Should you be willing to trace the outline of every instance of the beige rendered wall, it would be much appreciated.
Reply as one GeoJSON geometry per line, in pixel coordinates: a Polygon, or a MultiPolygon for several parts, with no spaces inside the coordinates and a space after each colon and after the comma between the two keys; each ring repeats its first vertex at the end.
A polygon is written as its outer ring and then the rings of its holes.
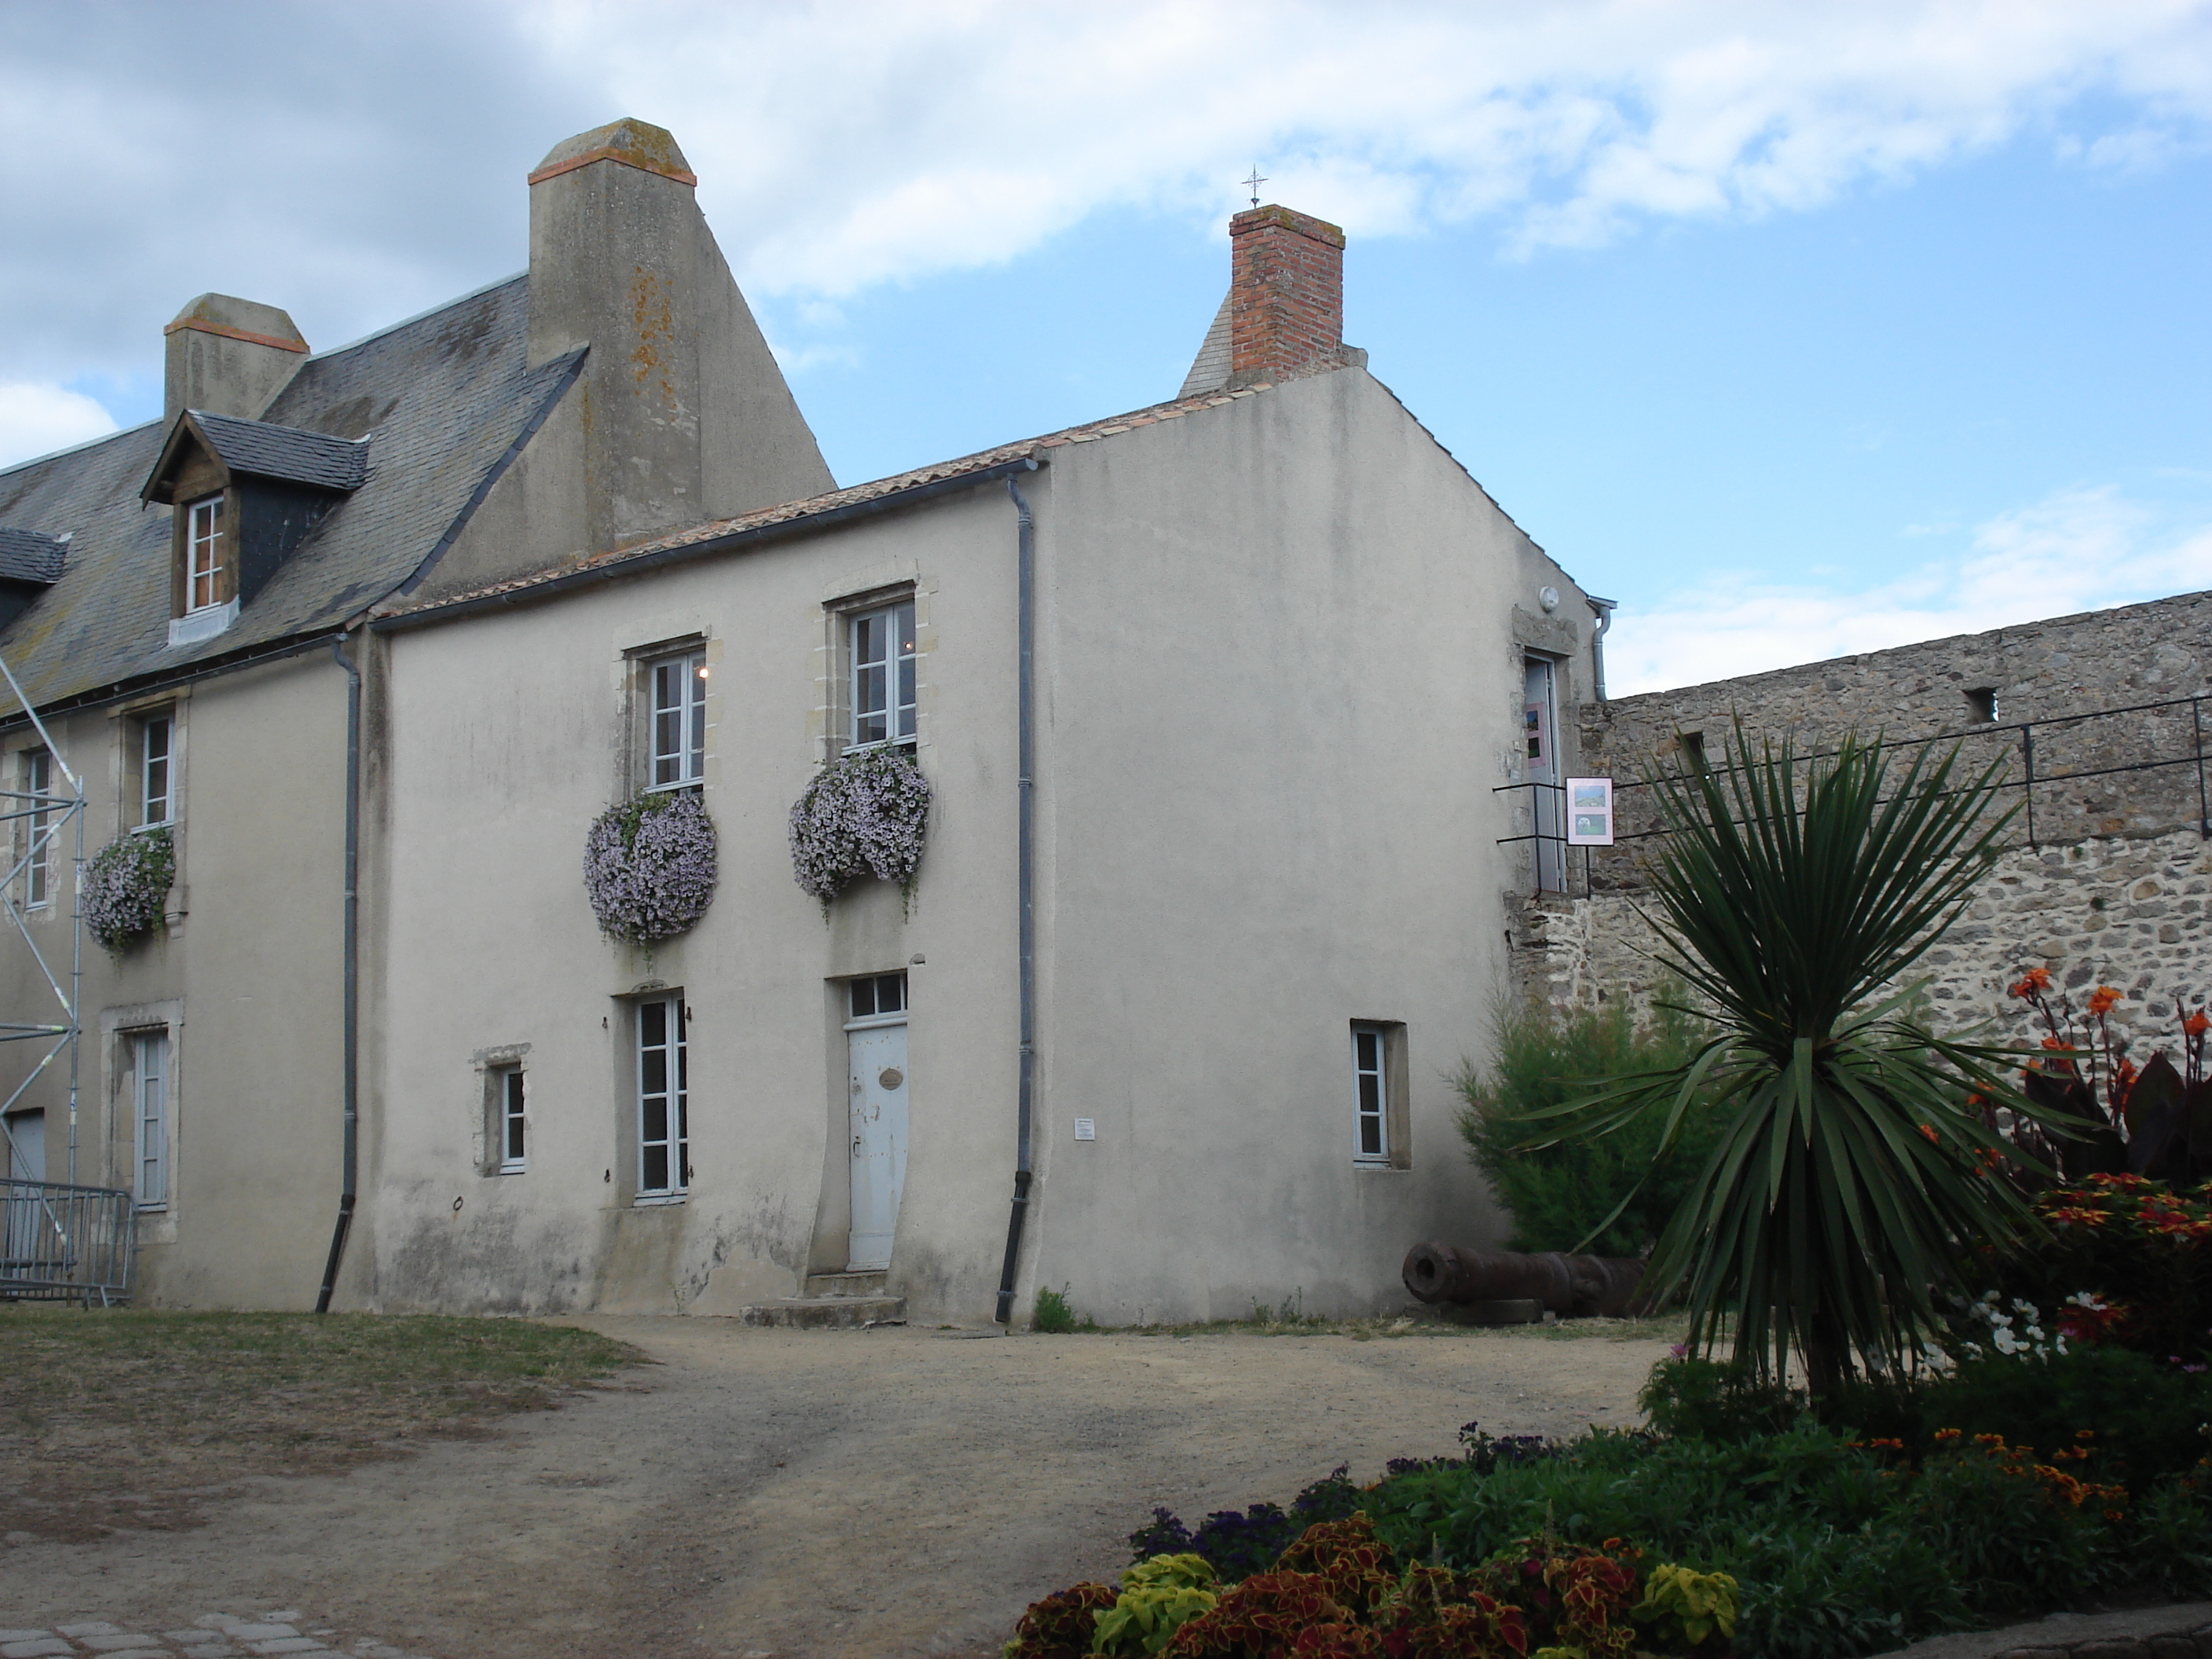
{"type": "MultiPolygon", "coordinates": [[[[1589,617],[1581,596],[1369,374],[1347,369],[1077,450],[1056,450],[1041,491],[1044,982],[1036,1245],[1021,1292],[1066,1284],[1076,1306],[1109,1322],[1242,1316],[1257,1302],[1340,1315],[1401,1305],[1398,1267],[1408,1245],[1433,1235],[1488,1243],[1499,1222],[1456,1134],[1449,1074],[1480,1041],[1490,999],[1505,980],[1501,893],[1516,881],[1509,797],[1492,793],[1512,750],[1522,687],[1511,611],[1537,609],[1534,576],[1562,587],[1561,617],[1589,617]],[[1408,1169],[1355,1165],[1350,1024],[1403,1022],[1410,1124],[1408,1169]],[[1073,1139],[1078,1116],[1095,1121],[1096,1141],[1073,1139]]],[[[1587,620],[1569,678],[1587,676],[1587,620]]]]}
{"type": "MultiPolygon", "coordinates": [[[[84,1184],[132,1185],[132,1116],[126,1031],[167,1025],[172,1042],[171,1182],[167,1207],[140,1216],[139,1300],[168,1306],[312,1307],[337,1211],[340,1175],[342,921],[345,678],[325,655],[312,655],[186,687],[150,700],[71,714],[52,727],[59,748],[86,783],[88,858],[136,819],[132,716],[145,707],[173,704],[176,720],[179,873],[167,928],[116,960],[85,939],[76,1178],[84,1184]]],[[[52,997],[11,925],[0,936],[0,996],[10,1018],[46,1018],[52,997]]],[[[58,1057],[19,1103],[46,1109],[49,1179],[67,1179],[66,1078],[58,1057]]],[[[31,923],[41,951],[65,975],[70,951],[68,866],[58,866],[54,905],[31,923]]],[[[35,1055],[15,1043],[0,1061],[11,1090],[35,1055]]],[[[4,762],[11,788],[26,735],[13,735],[4,762]]]]}
{"type": "Polygon", "coordinates": [[[372,1306],[721,1310],[796,1291],[807,1266],[842,1267],[846,1134],[842,1027],[830,980],[910,967],[912,1141],[895,1279],[918,1278],[972,1312],[1004,1224],[976,1196],[1002,1186],[1010,1154],[1013,1073],[1012,512],[1002,490],[984,489],[885,520],[602,586],[507,614],[389,635],[389,703],[380,730],[378,882],[385,896],[370,1065],[368,1208],[349,1293],[372,1306]],[[895,892],[873,884],[840,900],[830,924],[791,878],[785,818],[816,769],[825,601],[905,580],[917,583],[922,635],[919,757],[939,793],[932,844],[908,920],[895,892]],[[626,653],[703,633],[710,665],[706,803],[720,833],[720,889],[700,926],[648,956],[600,935],[580,879],[586,830],[604,807],[627,793],[626,653]],[[623,1018],[630,995],[647,984],[684,988],[691,1010],[691,1191],[682,1205],[634,1207],[623,1182],[635,1105],[623,1018]],[[483,1052],[524,1045],[532,1140],[526,1175],[478,1175],[483,1052]]]}
{"type": "MultiPolygon", "coordinates": [[[[392,635],[377,809],[384,915],[371,1063],[369,1206],[351,1292],[370,1306],[733,1310],[842,1263],[846,1146],[836,978],[909,968],[912,1139],[890,1280],[921,1318],[990,1316],[1012,1189],[1016,1076],[1014,510],[997,483],[890,516],[575,592],[549,604],[392,635]],[[902,580],[917,584],[922,653],[919,759],[936,790],[930,845],[910,918],[880,884],[841,897],[830,923],[790,879],[785,815],[815,768],[824,602],[902,580]],[[647,957],[599,934],[580,878],[588,823],[625,789],[625,653],[697,632],[709,641],[708,804],[721,836],[720,895],[697,929],[647,957]],[[633,1207],[623,1184],[633,1103],[623,1012],[639,987],[682,988],[692,1009],[692,1191],[682,1206],[633,1207]],[[533,1139],[526,1175],[480,1175],[483,1054],[525,1046],[533,1139]]],[[[1450,1072],[1502,980],[1506,806],[1492,792],[1517,714],[1521,655],[1510,617],[1533,550],[1462,471],[1364,372],[1342,371],[1092,444],[1058,447],[1024,482],[1039,520],[1040,1045],[1036,1189],[1019,1299],[1048,1282],[1106,1320],[1208,1317],[1299,1295],[1317,1311],[1395,1306],[1403,1249],[1434,1232],[1482,1242],[1497,1224],[1451,1126],[1450,1072]],[[1354,1168],[1348,1022],[1403,1020],[1407,1030],[1411,1168],[1354,1168]],[[1097,1121],[1097,1143],[1071,1141],[1075,1115],[1097,1121]]]]}

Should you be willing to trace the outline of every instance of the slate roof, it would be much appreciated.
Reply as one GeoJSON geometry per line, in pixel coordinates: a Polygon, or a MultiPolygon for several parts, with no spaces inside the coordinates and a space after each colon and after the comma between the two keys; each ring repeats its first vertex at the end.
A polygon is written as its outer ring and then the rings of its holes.
{"type": "Polygon", "coordinates": [[[0,526],[0,580],[50,586],[62,574],[67,544],[60,538],[31,531],[0,526]]]}
{"type": "Polygon", "coordinates": [[[836,517],[871,503],[972,475],[981,475],[1058,447],[1090,443],[1218,407],[1272,390],[1272,383],[1262,382],[1249,389],[1187,397],[928,465],[910,471],[724,520],[709,521],[646,542],[586,556],[573,556],[561,563],[473,590],[413,605],[379,608],[379,623],[478,606],[486,599],[509,598],[520,604],[538,589],[571,584],[586,572],[619,576],[627,566],[650,567],[689,547],[701,549],[752,532],[789,526],[802,527],[809,520],[836,517]]]}
{"type": "MultiPolygon", "coordinates": [[[[348,439],[306,429],[194,410],[189,412],[207,445],[233,473],[309,485],[341,494],[360,489],[366,478],[368,439],[348,439]]],[[[149,478],[145,494],[157,500],[167,495],[155,496],[156,479],[149,478]]]]}
{"type": "Polygon", "coordinates": [[[169,648],[171,514],[142,503],[138,495],[169,434],[154,422],[0,471],[0,525],[71,539],[58,582],[0,634],[0,648],[33,700],[43,705],[259,647],[266,648],[334,628],[393,591],[459,527],[511,452],[572,381],[580,351],[532,369],[526,365],[527,277],[517,276],[346,347],[309,358],[258,423],[325,441],[370,437],[361,486],[328,514],[225,633],[200,643],[169,648]]]}

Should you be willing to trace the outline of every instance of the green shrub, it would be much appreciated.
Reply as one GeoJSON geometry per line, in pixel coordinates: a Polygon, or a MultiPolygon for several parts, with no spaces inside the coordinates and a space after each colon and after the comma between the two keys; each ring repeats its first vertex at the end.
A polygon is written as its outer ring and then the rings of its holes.
{"type": "Polygon", "coordinates": [[[1055,1334],[1094,1331],[1099,1328],[1090,1316],[1078,1317],[1068,1297],[1069,1285],[1064,1284],[1058,1291],[1047,1287],[1039,1287],[1035,1299],[1031,1328],[1037,1333],[1055,1334]]]}
{"type": "Polygon", "coordinates": [[[2187,1473],[2212,1446],[2202,1428],[2212,1417],[2212,1376],[2118,1348],[2076,1347],[2062,1355],[1990,1358],[1960,1363],[1951,1372],[1902,1384],[1863,1383],[1840,1390],[1830,1411],[1832,1419],[1869,1436],[1897,1437],[1917,1455],[1933,1449],[1939,1431],[1957,1429],[1968,1437],[1998,1434],[2046,1459],[2089,1445],[2096,1454],[2098,1479],[2118,1480],[2140,1493],[2158,1480],[2187,1473]]]}
{"type": "Polygon", "coordinates": [[[1717,1441],[1737,1441],[1786,1429],[1809,1408],[1804,1393],[1758,1375],[1747,1367],[1680,1353],[1654,1366],[1637,1401],[1652,1429],[1662,1435],[1717,1441]]]}
{"type": "Polygon", "coordinates": [[[1650,1024],[1638,1029],[1624,1003],[1614,1002],[1597,1010],[1559,1013],[1531,1003],[1507,1003],[1494,1014],[1495,1048],[1486,1069],[1465,1061],[1456,1084],[1465,1103],[1460,1123],[1474,1160],[1484,1169],[1515,1222],[1510,1248],[1530,1251],[1572,1250],[1644,1180],[1643,1188],[1588,1247],[1601,1255],[1634,1256],[1647,1249],[1662,1231],[1712,1149],[1718,1127],[1702,1116],[1689,1124],[1663,1169],[1653,1170],[1663,1114],[1654,1113],[1635,1126],[1604,1137],[1570,1140],[1533,1152],[1514,1149],[1534,1133],[1525,1117],[1577,1097],[1585,1085],[1686,1063],[1706,1037],[1700,1023],[1678,1010],[1656,1009],[1650,1024]]]}

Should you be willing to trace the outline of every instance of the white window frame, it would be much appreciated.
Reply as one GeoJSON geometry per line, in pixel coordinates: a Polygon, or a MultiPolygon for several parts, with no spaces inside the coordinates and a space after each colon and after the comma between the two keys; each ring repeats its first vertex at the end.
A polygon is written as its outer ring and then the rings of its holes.
{"type": "Polygon", "coordinates": [[[848,1031],[879,1026],[906,1024],[908,1018],[908,980],[904,969],[891,973],[861,976],[847,981],[845,995],[848,1017],[844,1027],[848,1031]],[[883,993],[886,986],[896,986],[896,1007],[884,1008],[883,993]]]}
{"type": "Polygon", "coordinates": [[[167,1028],[128,1032],[132,1044],[133,1190],[136,1208],[143,1211],[167,1210],[169,1200],[169,1133],[172,1091],[171,1041],[167,1028]]]}
{"type": "Polygon", "coordinates": [[[637,1202],[680,1202],[687,1194],[690,1177],[688,1130],[688,1010],[682,994],[640,1000],[633,1007],[636,1109],[637,1202]],[[657,1150],[662,1161],[661,1180],[654,1182],[651,1165],[657,1150]],[[660,1133],[653,1135],[652,1115],[656,1103],[661,1109],[660,1133]],[[660,1061],[658,1087],[653,1075],[655,1057],[660,1061]],[[659,1027],[659,1041],[652,1039],[655,1024],[659,1027]]]}
{"type": "Polygon", "coordinates": [[[1388,1167],[1391,1163],[1389,1125],[1390,1101],[1389,1029],[1381,1024],[1355,1022],[1351,1028],[1355,1164],[1388,1167]]]}
{"type": "Polygon", "coordinates": [[[696,787],[703,781],[706,744],[706,693],[709,670],[703,647],[648,658],[644,663],[648,788],[665,790],[696,787]]]}
{"type": "Polygon", "coordinates": [[[216,609],[226,603],[220,595],[224,531],[222,520],[224,496],[219,493],[191,501],[186,507],[185,614],[190,616],[216,609]]]}
{"type": "Polygon", "coordinates": [[[138,724],[138,784],[140,821],[135,828],[143,830],[172,826],[175,821],[175,743],[176,724],[173,712],[166,711],[143,716],[138,724]],[[157,733],[160,740],[158,756],[155,750],[157,733]],[[157,771],[160,778],[159,791],[155,787],[157,771]]]}
{"type": "Polygon", "coordinates": [[[848,614],[844,620],[848,711],[847,750],[908,745],[915,741],[918,657],[915,601],[911,597],[848,614]],[[871,630],[878,631],[884,647],[878,653],[866,639],[871,630]]]}
{"type": "MultiPolygon", "coordinates": [[[[24,884],[25,908],[43,909],[52,903],[52,836],[46,831],[54,816],[54,809],[39,805],[33,799],[21,799],[19,808],[30,815],[17,821],[26,826],[24,884]]],[[[45,797],[52,793],[52,751],[40,746],[20,751],[19,787],[23,798],[45,797]]]]}
{"type": "Polygon", "coordinates": [[[526,1071],[519,1063],[491,1067],[493,1094],[493,1127],[495,1139],[493,1170],[501,1175],[526,1173],[529,1131],[526,1071]]]}

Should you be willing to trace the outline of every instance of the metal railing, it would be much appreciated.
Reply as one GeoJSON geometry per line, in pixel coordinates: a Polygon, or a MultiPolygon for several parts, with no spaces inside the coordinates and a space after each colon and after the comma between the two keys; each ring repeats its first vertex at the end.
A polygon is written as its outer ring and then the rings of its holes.
{"type": "MultiPolygon", "coordinates": [[[[2025,720],[1989,723],[1923,737],[1884,739],[1885,750],[1917,750],[1934,744],[1958,744],[1962,753],[1955,778],[1972,778],[1995,763],[1999,802],[2021,806],[2018,830],[2031,849],[2112,836],[2140,836],[2191,828],[2212,841],[2212,755],[2208,755],[2203,696],[2025,720]]],[[[1624,778],[1615,781],[1615,842],[1612,848],[1582,848],[1582,891],[1640,887],[1632,846],[1665,834],[1644,778],[1624,778]]],[[[1530,791],[1527,833],[1497,838],[1499,845],[1533,842],[1534,891],[1570,892],[1572,866],[1564,830],[1564,785],[1522,781],[1497,787],[1492,793],[1530,791]],[[1561,797],[1547,804],[1538,792],[1561,797]]],[[[1723,779],[1733,769],[1717,754],[1705,769],[1723,779]]],[[[1825,757],[1830,750],[1814,748],[1795,757],[1801,766],[1825,757]]]]}
{"type": "Polygon", "coordinates": [[[136,1244],[136,1212],[131,1194],[119,1190],[9,1178],[0,1184],[0,1300],[61,1300],[110,1307],[129,1300],[136,1244]]]}

